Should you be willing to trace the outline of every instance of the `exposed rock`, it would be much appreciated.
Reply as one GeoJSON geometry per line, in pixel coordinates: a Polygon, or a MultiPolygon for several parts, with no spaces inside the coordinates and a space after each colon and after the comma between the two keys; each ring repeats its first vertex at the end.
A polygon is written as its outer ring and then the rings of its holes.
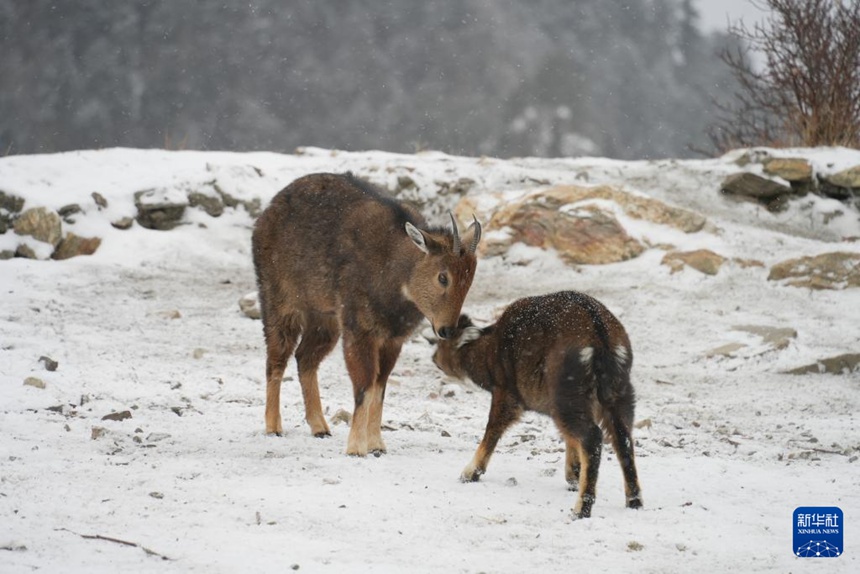
{"type": "Polygon", "coordinates": [[[822,180],[827,182],[837,187],[846,188],[860,189],[860,166],[856,166],[833,174],[827,175],[822,177],[822,180]]]}
{"type": "Polygon", "coordinates": [[[23,209],[25,203],[25,199],[0,191],[0,234],[4,233],[13,226],[15,220],[23,209]]]}
{"type": "Polygon", "coordinates": [[[561,210],[559,204],[536,201],[522,204],[515,210],[502,210],[491,221],[489,231],[503,227],[510,229],[508,236],[487,233],[487,250],[492,251],[495,243],[501,243],[505,249],[513,242],[521,242],[528,245],[555,249],[561,258],[570,263],[579,264],[604,264],[626,260],[637,256],[646,248],[629,236],[612,214],[602,211],[595,206],[584,206],[575,210],[561,210]]]}
{"type": "Polygon", "coordinates": [[[559,206],[589,200],[606,200],[614,202],[623,210],[624,214],[630,217],[673,227],[685,233],[694,233],[703,230],[707,222],[705,217],[695,212],[671,206],[652,198],[633,194],[608,186],[589,187],[571,186],[560,186],[530,195],[546,198],[551,201],[556,202],[559,206]]]}
{"type": "Polygon", "coordinates": [[[242,206],[251,217],[254,218],[258,217],[262,211],[261,202],[260,198],[255,198],[246,201],[237,199],[225,191],[215,182],[213,182],[213,187],[218,194],[220,196],[224,206],[234,208],[242,206]]]}
{"type": "Polygon", "coordinates": [[[73,233],[68,232],[65,237],[57,247],[52,256],[54,260],[62,260],[77,256],[94,254],[102,242],[100,237],[87,238],[78,236],[73,233]]]}
{"type": "Polygon", "coordinates": [[[813,173],[811,164],[807,160],[800,158],[772,158],[765,161],[763,165],[764,172],[769,175],[780,177],[790,182],[811,182],[813,173]]]}
{"type": "Polygon", "coordinates": [[[732,258],[731,262],[744,269],[751,268],[764,268],[765,264],[761,261],[752,259],[738,258],[732,258]]]}
{"type": "Polygon", "coordinates": [[[791,188],[773,180],[765,178],[749,172],[742,172],[728,176],[723,182],[720,189],[722,193],[737,199],[752,201],[762,204],[772,211],[778,211],[784,208],[788,197],[794,193],[791,188]]]}
{"type": "Polygon", "coordinates": [[[735,342],[722,345],[706,352],[705,355],[708,358],[712,358],[718,356],[731,357],[735,356],[736,352],[747,347],[745,344],[735,342]]]}
{"type": "Polygon", "coordinates": [[[166,189],[150,189],[134,193],[135,204],[138,211],[136,221],[145,228],[157,230],[169,230],[175,228],[183,218],[185,209],[188,204],[187,198],[183,196],[166,189]]]}
{"type": "Polygon", "coordinates": [[[439,181],[438,179],[435,183],[438,187],[437,194],[443,196],[453,194],[460,195],[464,195],[476,184],[475,180],[468,178],[460,178],[454,182],[439,181]]]}
{"type": "Polygon", "coordinates": [[[673,274],[688,266],[707,275],[716,275],[719,271],[726,258],[709,250],[702,249],[688,252],[671,252],[666,254],[662,259],[661,264],[668,266],[673,274]]]}
{"type": "MultiPolygon", "coordinates": [[[[860,166],[856,166],[833,174],[820,177],[820,194],[842,201],[860,198],[860,166]]],[[[857,207],[860,208],[860,199],[856,203],[857,207]]]]}
{"type": "Polygon", "coordinates": [[[613,262],[634,257],[643,251],[644,247],[628,235],[616,219],[612,207],[601,204],[612,201],[626,216],[673,227],[689,234],[705,229],[708,220],[697,213],[667,205],[657,200],[625,192],[609,186],[592,187],[570,186],[559,186],[544,190],[536,191],[512,200],[510,194],[486,193],[463,197],[454,209],[457,219],[467,225],[475,214],[484,224],[485,238],[478,247],[482,256],[501,255],[516,241],[545,248],[554,247],[567,260],[573,262],[613,262]],[[578,253],[577,241],[570,247],[564,247],[574,237],[579,242],[601,243],[607,237],[615,236],[615,240],[605,245],[605,253],[578,253]],[[560,245],[554,245],[556,236],[560,245]]]}
{"type": "Polygon", "coordinates": [[[759,340],[754,344],[735,342],[724,344],[705,353],[705,357],[712,358],[717,356],[732,357],[742,354],[746,356],[757,356],[768,352],[782,350],[788,347],[792,340],[796,339],[797,333],[794,328],[750,325],[732,326],[733,331],[744,333],[757,336],[759,340]]]}
{"type": "Polygon", "coordinates": [[[803,257],[782,262],[772,266],[767,280],[776,281],[786,280],[787,285],[797,287],[805,287],[813,289],[843,289],[851,287],[860,287],[860,253],[838,252],[832,252],[810,257],[803,257]]]}
{"type": "Polygon", "coordinates": [[[252,319],[261,319],[261,313],[259,305],[258,294],[257,292],[253,292],[246,295],[239,300],[239,306],[241,311],[247,316],[252,319]]]}
{"type": "Polygon", "coordinates": [[[417,189],[418,187],[416,183],[412,177],[408,175],[401,175],[397,177],[397,185],[394,191],[394,195],[399,195],[402,191],[408,190],[417,189]]]}
{"type": "Polygon", "coordinates": [[[44,242],[29,236],[21,236],[20,240],[15,253],[16,257],[40,260],[46,260],[50,258],[55,248],[51,243],[44,242]]]}
{"type": "Polygon", "coordinates": [[[782,350],[788,347],[791,340],[796,339],[798,333],[794,328],[747,325],[733,326],[733,330],[745,332],[759,336],[764,344],[775,350],[782,350]]]}
{"type": "Polygon", "coordinates": [[[821,373],[840,374],[860,372],[860,353],[848,353],[820,360],[814,363],[786,371],[787,374],[802,375],[802,374],[821,373]]]}
{"type": "Polygon", "coordinates": [[[219,197],[209,195],[199,192],[192,192],[188,194],[189,207],[201,207],[209,215],[213,217],[218,217],[223,214],[224,209],[224,205],[219,197]]]}
{"type": "MultiPolygon", "coordinates": [[[[555,249],[568,262],[580,264],[599,264],[617,262],[638,256],[646,249],[640,242],[629,236],[615,217],[611,207],[601,206],[601,200],[615,203],[627,216],[673,227],[688,233],[699,231],[705,227],[706,219],[699,214],[666,205],[656,200],[627,193],[608,186],[595,187],[560,186],[531,193],[516,201],[504,203],[493,213],[485,227],[487,232],[484,252],[491,255],[503,252],[514,242],[519,241],[529,245],[555,249]]],[[[455,209],[462,220],[471,219],[471,213],[486,213],[479,199],[465,198],[455,209]]]]}
{"type": "Polygon", "coordinates": [[[23,212],[14,223],[14,229],[16,234],[24,236],[30,236],[38,240],[50,244],[55,248],[60,241],[62,236],[62,223],[59,215],[55,212],[44,207],[38,207],[29,209],[23,212]]]}

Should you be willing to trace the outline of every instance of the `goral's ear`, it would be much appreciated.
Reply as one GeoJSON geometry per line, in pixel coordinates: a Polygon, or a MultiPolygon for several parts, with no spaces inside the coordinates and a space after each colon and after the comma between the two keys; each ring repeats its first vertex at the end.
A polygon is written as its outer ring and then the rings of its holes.
{"type": "Polygon", "coordinates": [[[437,255],[443,253],[443,245],[431,234],[416,227],[408,221],[405,225],[405,229],[410,238],[413,242],[423,253],[437,255]]]}
{"type": "Polygon", "coordinates": [[[429,327],[422,330],[420,334],[426,341],[432,345],[438,345],[438,338],[432,328],[429,327]]]}
{"type": "Polygon", "coordinates": [[[429,254],[429,249],[427,245],[427,239],[424,233],[409,222],[406,222],[405,229],[410,238],[419,249],[426,254],[429,254]]]}
{"type": "Polygon", "coordinates": [[[458,349],[480,338],[482,334],[482,330],[478,327],[474,326],[469,326],[464,329],[457,342],[457,347],[458,349]]]}

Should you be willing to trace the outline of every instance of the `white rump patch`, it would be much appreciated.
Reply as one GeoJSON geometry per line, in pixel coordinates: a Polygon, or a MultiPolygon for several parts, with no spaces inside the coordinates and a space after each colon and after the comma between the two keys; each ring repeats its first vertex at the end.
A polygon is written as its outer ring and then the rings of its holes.
{"type": "Polygon", "coordinates": [[[629,356],[628,351],[626,347],[622,345],[618,345],[615,350],[615,353],[619,363],[623,365],[627,363],[629,356]]]}
{"type": "Polygon", "coordinates": [[[465,328],[458,341],[457,342],[457,349],[458,349],[480,338],[481,334],[481,329],[475,326],[472,326],[465,328]]]}
{"type": "Polygon", "coordinates": [[[593,356],[594,350],[592,347],[586,347],[580,350],[580,360],[585,367],[590,367],[593,356]]]}

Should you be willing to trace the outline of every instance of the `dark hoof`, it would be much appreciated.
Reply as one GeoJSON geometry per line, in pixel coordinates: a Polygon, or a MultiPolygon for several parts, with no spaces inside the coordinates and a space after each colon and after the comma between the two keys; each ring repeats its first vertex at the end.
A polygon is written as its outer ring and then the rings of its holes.
{"type": "Polygon", "coordinates": [[[387,453],[385,452],[387,451],[380,449],[370,450],[369,454],[371,454],[375,457],[378,458],[387,453]]]}
{"type": "Polygon", "coordinates": [[[317,438],[324,438],[332,436],[330,431],[322,431],[324,432],[315,433],[313,436],[317,438]]]}
{"type": "Polygon", "coordinates": [[[636,509],[642,508],[643,504],[640,498],[636,497],[627,501],[627,505],[626,503],[627,508],[636,509]]]}
{"type": "Polygon", "coordinates": [[[281,432],[270,432],[265,434],[267,435],[265,436],[272,437],[283,437],[283,433],[281,432]]]}
{"type": "Polygon", "coordinates": [[[573,492],[575,492],[579,490],[579,485],[578,481],[574,481],[576,482],[568,482],[567,490],[573,492]]]}

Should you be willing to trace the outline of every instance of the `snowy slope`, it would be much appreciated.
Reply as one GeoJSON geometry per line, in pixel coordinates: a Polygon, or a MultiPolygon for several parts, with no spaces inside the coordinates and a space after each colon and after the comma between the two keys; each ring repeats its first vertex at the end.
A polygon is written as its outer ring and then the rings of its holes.
{"type": "MultiPolygon", "coordinates": [[[[60,261],[0,260],[0,571],[99,572],[270,572],[294,569],[304,572],[717,572],[860,571],[860,538],[860,374],[792,376],[782,372],[828,356],[860,351],[860,291],[809,291],[768,282],[766,268],[726,266],[713,278],[690,269],[671,275],[656,247],[627,263],[571,268],[547,251],[516,245],[506,257],[483,258],[464,310],[485,323],[514,298],[562,289],[584,290],[606,303],[628,328],[635,353],[634,381],[639,397],[634,435],[645,509],[625,510],[620,469],[607,447],[592,519],[571,520],[574,495],[565,489],[562,445],[549,419],[528,415],[504,437],[481,483],[463,485],[457,479],[484,431],[490,396],[469,384],[447,380],[432,366],[430,345],[417,333],[405,347],[389,386],[384,417],[388,455],[358,459],[344,456],[348,426],[335,423],[332,439],[313,439],[306,428],[293,362],[283,392],[284,438],[263,435],[264,365],[261,325],[241,315],[236,300],[255,289],[250,254],[251,217],[242,209],[229,209],[217,220],[196,209],[173,231],[117,230],[109,222],[134,214],[133,193],[148,188],[181,190],[217,181],[240,199],[268,199],[293,179],[310,172],[350,170],[391,187],[406,173],[418,184],[415,200],[433,199],[438,182],[469,178],[476,182],[469,194],[522,192],[546,184],[612,184],[700,212],[721,231],[681,236],[666,228],[624,221],[633,234],[734,257],[755,257],[767,266],[800,255],[860,249],[841,237],[860,236],[856,213],[824,223],[828,200],[812,200],[778,215],[718,196],[720,179],[737,168],[730,157],[704,161],[623,162],[595,159],[566,160],[462,158],[436,154],[341,153],[310,149],[296,155],[109,150],[0,158],[0,189],[53,209],[78,202],[85,211],[68,230],[104,238],[96,255],[60,261]],[[792,511],[801,505],[838,506],[845,512],[845,556],[822,563],[792,556],[792,511]],[[793,328],[798,334],[784,350],[771,350],[754,335],[734,329],[741,324],[793,328]],[[746,354],[708,358],[708,351],[731,342],[748,343],[746,354]],[[99,212],[90,194],[96,190],[109,201],[99,212]],[[116,422],[101,417],[128,410],[132,418],[116,422]],[[41,356],[59,361],[57,371],[46,371],[41,356]],[[45,389],[22,384],[31,375],[44,381],[45,389]]],[[[351,388],[338,350],[320,369],[323,403],[329,414],[352,408],[351,388]]],[[[860,164],[860,152],[794,149],[824,171],[860,164]]],[[[455,198],[440,198],[431,216],[439,216],[455,198]]]]}

